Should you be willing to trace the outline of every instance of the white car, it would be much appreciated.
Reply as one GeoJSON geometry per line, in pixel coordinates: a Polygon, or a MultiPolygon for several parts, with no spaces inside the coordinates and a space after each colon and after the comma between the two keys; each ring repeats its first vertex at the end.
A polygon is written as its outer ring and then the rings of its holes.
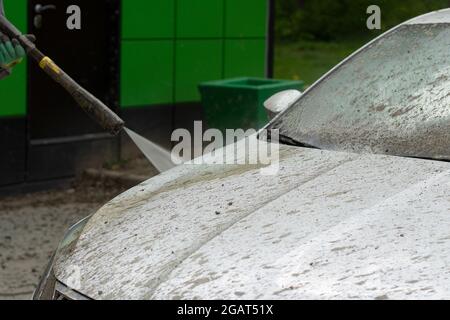
{"type": "Polygon", "coordinates": [[[413,19],[389,31],[362,48],[325,75],[267,126],[280,129],[280,170],[276,176],[259,175],[260,165],[180,165],[124,193],[70,230],[57,251],[35,295],[36,299],[429,299],[450,299],[450,10],[442,10],[413,19]]]}

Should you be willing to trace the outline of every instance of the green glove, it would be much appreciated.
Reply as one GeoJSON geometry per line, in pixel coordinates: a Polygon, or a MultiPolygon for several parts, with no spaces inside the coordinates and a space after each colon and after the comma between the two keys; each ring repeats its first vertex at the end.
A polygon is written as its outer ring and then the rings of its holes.
{"type": "Polygon", "coordinates": [[[15,66],[17,64],[21,62],[26,55],[26,53],[24,49],[19,43],[16,39],[11,40],[9,37],[0,32],[0,68],[8,70],[15,66]]]}

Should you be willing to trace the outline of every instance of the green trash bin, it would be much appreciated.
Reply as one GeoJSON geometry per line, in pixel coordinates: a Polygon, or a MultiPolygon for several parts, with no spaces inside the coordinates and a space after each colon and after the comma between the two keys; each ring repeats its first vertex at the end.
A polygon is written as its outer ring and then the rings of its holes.
{"type": "Polygon", "coordinates": [[[199,85],[204,115],[208,128],[217,128],[223,132],[227,129],[259,129],[265,126],[269,120],[265,109],[263,103],[274,94],[281,91],[291,89],[302,90],[304,83],[300,81],[279,80],[259,78],[237,78],[233,79],[206,82],[199,85]]]}

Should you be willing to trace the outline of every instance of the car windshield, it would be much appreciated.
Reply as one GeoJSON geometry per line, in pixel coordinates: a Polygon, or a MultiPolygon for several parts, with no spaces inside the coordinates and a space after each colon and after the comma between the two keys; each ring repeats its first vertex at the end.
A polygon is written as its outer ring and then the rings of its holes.
{"type": "Polygon", "coordinates": [[[380,38],[341,65],[304,94],[297,102],[271,124],[269,128],[279,128],[281,135],[303,144],[323,149],[357,152],[365,152],[414,157],[450,160],[450,24],[423,24],[421,25],[404,25],[380,38]]]}

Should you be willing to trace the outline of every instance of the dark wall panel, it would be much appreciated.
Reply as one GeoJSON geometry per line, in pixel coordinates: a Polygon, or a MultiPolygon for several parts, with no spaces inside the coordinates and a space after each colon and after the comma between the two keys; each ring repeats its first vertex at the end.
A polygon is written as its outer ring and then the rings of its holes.
{"type": "Polygon", "coordinates": [[[0,186],[6,186],[4,185],[19,183],[25,181],[26,155],[26,119],[22,117],[18,118],[0,118],[0,186]]]}
{"type": "Polygon", "coordinates": [[[57,142],[54,140],[48,143],[44,140],[35,142],[29,147],[28,166],[28,182],[40,181],[52,179],[57,179],[71,177],[87,168],[93,168],[102,166],[106,162],[118,161],[119,149],[119,142],[118,138],[111,138],[107,133],[102,137],[97,137],[94,139],[89,138],[57,142]]]}

